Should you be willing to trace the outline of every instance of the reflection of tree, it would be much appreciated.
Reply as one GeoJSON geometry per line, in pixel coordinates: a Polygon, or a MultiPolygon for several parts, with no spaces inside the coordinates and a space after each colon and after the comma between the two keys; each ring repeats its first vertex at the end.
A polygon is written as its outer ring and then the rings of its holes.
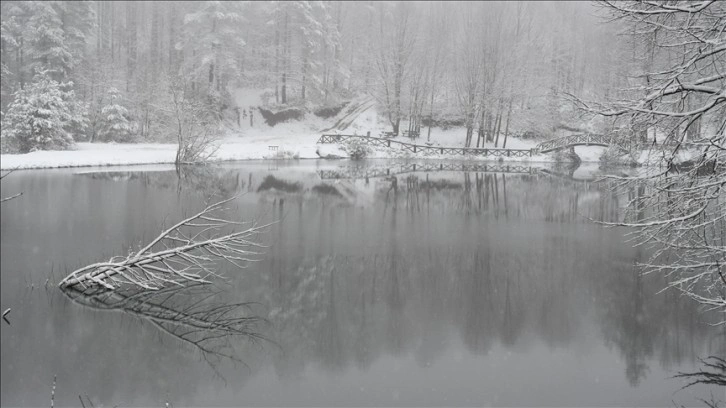
{"type": "Polygon", "coordinates": [[[225,171],[208,166],[178,166],[176,171],[178,178],[177,190],[179,193],[184,190],[203,192],[206,196],[216,196],[227,197],[241,191],[245,186],[245,182],[240,173],[236,171],[225,171]]]}
{"type": "Polygon", "coordinates": [[[110,171],[83,173],[78,174],[97,180],[104,180],[118,182],[139,181],[146,186],[163,189],[172,189],[180,193],[184,191],[196,191],[201,192],[206,196],[216,196],[227,197],[241,191],[246,184],[240,173],[235,170],[225,170],[211,166],[180,166],[176,170],[147,172],[139,171],[110,171]]]}
{"type": "Polygon", "coordinates": [[[251,313],[249,303],[235,303],[219,302],[214,299],[221,294],[219,290],[208,284],[190,284],[185,286],[173,285],[160,290],[153,291],[130,288],[114,290],[107,290],[97,287],[83,290],[72,287],[62,288],[64,294],[77,303],[97,310],[120,311],[142,318],[163,332],[199,351],[207,363],[216,371],[216,366],[224,359],[242,363],[235,345],[235,339],[242,339],[255,342],[264,338],[259,333],[259,324],[262,320],[251,313]]]}
{"type": "MultiPolygon", "coordinates": [[[[521,292],[518,284],[516,289],[511,289],[512,284],[509,283],[518,281],[507,276],[505,282],[505,296],[503,314],[500,332],[501,341],[503,345],[510,346],[514,345],[522,333],[525,321],[525,314],[522,302],[518,300],[518,295],[521,296],[521,292]]],[[[509,269],[510,274],[514,272],[512,269],[509,269]]],[[[516,271],[517,275],[520,272],[516,271]]]]}
{"type": "MultiPolygon", "coordinates": [[[[311,362],[336,372],[352,363],[363,369],[384,355],[413,353],[421,366],[428,366],[449,346],[452,335],[459,336],[470,352],[485,353],[497,344],[520,348],[532,345],[532,338],[553,348],[569,344],[595,321],[607,343],[625,357],[630,381],[642,380],[653,357],[677,354],[691,337],[687,324],[694,319],[695,310],[662,305],[668,301],[650,295],[653,287],[646,281],[636,282],[632,273],[632,253],[624,247],[610,244],[609,238],[620,243],[618,235],[579,223],[578,211],[597,219],[609,217],[616,204],[595,185],[565,183],[545,177],[546,183],[534,176],[505,175],[473,174],[467,182],[464,174],[432,175],[379,182],[372,208],[339,205],[312,193],[316,202],[310,206],[307,195],[293,201],[291,194],[271,200],[274,215],[294,204],[271,234],[275,239],[267,260],[259,265],[257,285],[249,288],[268,308],[273,329],[269,334],[282,348],[273,358],[279,376],[300,375],[311,362]],[[463,192],[470,194],[470,209],[463,207],[463,192]],[[678,332],[660,331],[658,327],[679,327],[678,332]]],[[[693,349],[699,351],[707,331],[695,328],[693,349]]],[[[683,358],[693,358],[693,353],[683,351],[683,358]]]]}
{"type": "Polygon", "coordinates": [[[726,387],[726,359],[716,356],[710,356],[704,359],[700,359],[702,367],[697,372],[681,373],[675,376],[678,378],[683,378],[687,379],[688,383],[686,387],[698,384],[712,384],[726,387]]]}
{"type": "Polygon", "coordinates": [[[492,278],[491,258],[492,254],[488,237],[480,244],[481,248],[474,253],[471,267],[461,281],[464,289],[462,306],[464,318],[462,333],[464,343],[471,352],[479,354],[486,354],[492,346],[495,333],[494,316],[495,302],[493,298],[494,294],[494,286],[492,278]]]}

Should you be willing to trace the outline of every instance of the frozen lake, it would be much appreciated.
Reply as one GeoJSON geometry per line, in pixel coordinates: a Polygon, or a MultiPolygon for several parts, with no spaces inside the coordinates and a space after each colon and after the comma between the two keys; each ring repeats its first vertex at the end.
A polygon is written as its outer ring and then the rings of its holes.
{"type": "MultiPolygon", "coordinates": [[[[625,243],[624,230],[599,227],[585,219],[614,220],[619,204],[605,186],[517,166],[422,172],[397,162],[377,161],[368,166],[350,167],[349,162],[305,162],[301,164],[254,162],[186,169],[181,176],[167,167],[17,171],[2,181],[3,197],[23,190],[24,196],[2,204],[1,309],[12,308],[9,325],[2,321],[2,406],[47,406],[56,375],[55,406],[79,405],[79,395],[106,406],[234,406],[649,406],[693,405],[723,389],[694,387],[679,391],[684,382],[670,378],[679,371],[694,371],[700,357],[726,354],[723,331],[710,326],[692,303],[672,292],[658,293],[665,285],[662,276],[640,276],[636,264],[648,254],[625,243]],[[243,309],[253,320],[254,336],[202,342],[207,352],[167,331],[147,308],[103,310],[74,302],[57,288],[57,281],[81,266],[126,253],[159,234],[160,228],[200,208],[207,197],[227,198],[239,191],[248,192],[235,201],[235,214],[244,219],[281,220],[260,238],[267,246],[259,261],[242,270],[222,267],[227,280],[207,302],[249,304],[243,309]],[[237,362],[215,353],[233,354],[237,362]]],[[[184,308],[204,296],[182,293],[164,307],[184,308]]]]}

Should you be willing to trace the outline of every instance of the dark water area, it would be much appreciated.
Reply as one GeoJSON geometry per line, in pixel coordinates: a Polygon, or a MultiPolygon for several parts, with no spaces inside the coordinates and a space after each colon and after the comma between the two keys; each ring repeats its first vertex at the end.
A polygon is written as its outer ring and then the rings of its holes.
{"type": "Polygon", "coordinates": [[[666,290],[663,276],[640,274],[638,263],[647,260],[647,250],[630,246],[624,229],[602,227],[588,220],[618,220],[619,201],[604,184],[570,177],[568,173],[523,166],[442,166],[378,161],[361,166],[312,162],[296,163],[250,163],[185,169],[180,174],[167,167],[17,171],[2,181],[2,196],[24,191],[22,197],[2,204],[1,309],[12,308],[9,325],[1,321],[2,406],[48,406],[55,375],[55,406],[78,406],[80,394],[98,406],[217,406],[646,406],[703,405],[697,399],[723,396],[723,388],[699,386],[679,390],[686,383],[671,377],[680,371],[695,371],[700,356],[726,355],[725,334],[689,300],[666,290]],[[219,265],[227,280],[214,286],[215,296],[182,291],[160,307],[152,297],[124,301],[106,310],[89,299],[71,299],[56,286],[69,271],[137,249],[173,222],[200,209],[210,197],[225,198],[244,191],[227,214],[247,220],[279,221],[258,238],[267,248],[245,270],[219,265]],[[243,305],[234,311],[249,317],[249,336],[188,342],[159,320],[170,310],[207,307],[205,302],[243,305]]]}

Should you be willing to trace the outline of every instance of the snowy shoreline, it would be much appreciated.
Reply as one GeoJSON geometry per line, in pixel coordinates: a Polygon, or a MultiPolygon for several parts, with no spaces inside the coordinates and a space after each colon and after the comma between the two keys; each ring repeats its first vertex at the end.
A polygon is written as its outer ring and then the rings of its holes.
{"type": "MultiPolygon", "coordinates": [[[[0,154],[0,169],[4,171],[16,169],[21,170],[63,168],[145,165],[156,164],[174,164],[176,149],[176,145],[170,144],[120,144],[78,143],[75,150],[59,151],[38,151],[25,154],[0,154]]],[[[336,145],[319,145],[297,146],[296,150],[278,150],[279,156],[269,150],[270,145],[222,144],[219,150],[210,162],[215,163],[260,160],[323,160],[315,153],[318,148],[323,155],[331,152],[341,154],[336,145]]],[[[375,150],[369,159],[412,159],[478,161],[494,162],[499,159],[456,155],[425,156],[409,154],[399,151],[382,152],[375,150]]],[[[538,155],[528,158],[501,158],[503,162],[524,163],[552,163],[557,162],[551,156],[538,155]]],[[[597,162],[597,160],[582,160],[587,163],[597,162]]],[[[346,156],[337,160],[349,160],[346,156]]]]}
{"type": "MultiPolygon", "coordinates": [[[[77,143],[72,150],[58,151],[37,151],[25,154],[0,154],[0,170],[22,169],[35,169],[162,164],[174,164],[177,144],[156,144],[152,143],[132,144],[98,143],[77,143]]],[[[340,156],[345,160],[347,155],[336,144],[317,144],[320,133],[284,134],[273,135],[262,135],[230,136],[222,140],[211,162],[228,162],[254,160],[295,160],[320,159],[318,151],[323,155],[332,154],[340,156]]],[[[497,161],[493,158],[452,155],[425,156],[394,149],[379,149],[373,151],[369,158],[376,159],[407,159],[485,161],[497,161]]],[[[597,162],[604,148],[593,146],[583,146],[575,148],[583,162],[597,162]]],[[[542,162],[549,163],[556,162],[554,155],[541,154],[532,157],[522,158],[501,158],[506,162],[542,162]]],[[[530,148],[534,146],[534,142],[514,141],[514,148],[530,148]]]]}

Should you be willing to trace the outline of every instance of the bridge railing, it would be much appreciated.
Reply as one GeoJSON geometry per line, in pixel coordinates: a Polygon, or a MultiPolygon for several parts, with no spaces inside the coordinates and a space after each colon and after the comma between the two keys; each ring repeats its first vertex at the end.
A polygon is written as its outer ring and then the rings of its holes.
{"type": "Polygon", "coordinates": [[[549,140],[541,143],[536,148],[536,152],[543,153],[578,145],[595,145],[608,146],[613,145],[626,150],[630,150],[630,144],[607,135],[588,133],[582,133],[549,140]]]}
{"type": "MultiPolygon", "coordinates": [[[[549,140],[538,144],[534,150],[538,153],[543,153],[578,145],[588,145],[615,146],[626,151],[630,151],[634,148],[645,148],[654,145],[653,141],[645,142],[638,142],[620,138],[615,135],[608,135],[588,133],[582,133],[549,140]]],[[[655,146],[667,146],[674,147],[680,143],[670,139],[668,142],[662,142],[655,144],[655,146]]],[[[680,144],[686,147],[695,145],[694,143],[684,142],[680,144]]]]}
{"type": "Polygon", "coordinates": [[[367,145],[379,147],[390,148],[395,146],[405,151],[426,156],[430,156],[438,154],[482,156],[487,157],[532,157],[532,149],[512,149],[490,148],[447,147],[426,145],[422,145],[363,135],[323,134],[319,139],[317,143],[321,144],[342,143],[352,139],[356,139],[367,145]]]}

